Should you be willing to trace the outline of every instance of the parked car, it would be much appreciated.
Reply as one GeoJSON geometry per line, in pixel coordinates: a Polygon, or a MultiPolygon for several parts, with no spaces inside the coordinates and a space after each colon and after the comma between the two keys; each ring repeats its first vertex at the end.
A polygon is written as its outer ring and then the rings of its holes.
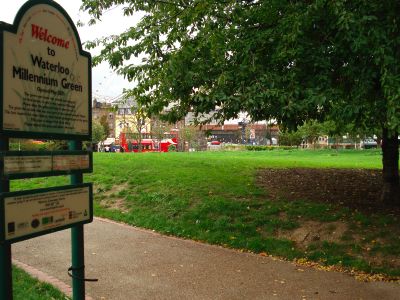
{"type": "Polygon", "coordinates": [[[370,149],[377,148],[378,146],[377,142],[374,139],[370,138],[366,138],[368,139],[364,139],[361,143],[361,147],[365,149],[370,149]]]}
{"type": "Polygon", "coordinates": [[[113,144],[110,149],[110,152],[121,152],[121,147],[119,145],[115,145],[113,144]]]}

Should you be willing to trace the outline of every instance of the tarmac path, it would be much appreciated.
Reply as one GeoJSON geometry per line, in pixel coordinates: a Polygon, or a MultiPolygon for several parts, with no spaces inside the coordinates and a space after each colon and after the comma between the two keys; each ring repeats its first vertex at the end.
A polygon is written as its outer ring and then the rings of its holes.
{"type": "MultiPolygon", "coordinates": [[[[102,219],[96,218],[93,223],[85,226],[85,261],[87,278],[98,278],[99,282],[86,282],[86,293],[95,299],[224,299],[389,299],[400,299],[400,283],[372,282],[368,283],[360,282],[346,274],[316,270],[312,268],[300,267],[292,263],[257,255],[172,237],[102,219]]],[[[12,246],[12,254],[14,259],[52,276],[70,286],[71,281],[67,274],[67,269],[71,265],[70,250],[70,229],[17,243],[12,246]]]]}

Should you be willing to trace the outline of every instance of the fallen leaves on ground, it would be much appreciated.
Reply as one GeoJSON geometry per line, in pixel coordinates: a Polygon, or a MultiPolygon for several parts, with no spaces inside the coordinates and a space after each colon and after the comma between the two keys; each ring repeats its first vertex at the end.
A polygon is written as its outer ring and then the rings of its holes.
{"type": "MultiPolygon", "coordinates": [[[[317,262],[310,261],[305,258],[301,258],[299,259],[295,259],[294,262],[296,265],[301,266],[309,267],[324,271],[335,271],[347,274],[353,276],[357,280],[364,282],[373,282],[378,281],[391,282],[395,282],[400,284],[400,276],[389,276],[382,274],[371,274],[359,271],[353,269],[349,269],[345,267],[336,265],[323,265],[317,262]]],[[[303,271],[305,270],[299,269],[295,269],[298,271],[303,271]]]]}

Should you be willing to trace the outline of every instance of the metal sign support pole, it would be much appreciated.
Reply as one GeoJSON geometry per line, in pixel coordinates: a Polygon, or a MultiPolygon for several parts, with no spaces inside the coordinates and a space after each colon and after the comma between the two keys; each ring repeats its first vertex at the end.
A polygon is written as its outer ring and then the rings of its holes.
{"type": "MultiPolygon", "coordinates": [[[[72,267],[72,276],[73,296],[73,300],[85,300],[85,284],[84,277],[85,279],[84,263],[84,234],[83,225],[77,225],[71,228],[71,235],[72,267]]],[[[71,184],[75,185],[83,183],[83,177],[82,173],[74,175],[71,175],[71,184]]],[[[69,141],[69,150],[82,150],[82,141],[69,141]]]]}
{"type": "Polygon", "coordinates": [[[0,299],[5,299],[9,300],[13,299],[12,290],[12,277],[11,254],[11,247],[10,243],[5,245],[1,245],[0,248],[0,299]]]}
{"type": "MultiPolygon", "coordinates": [[[[13,299],[12,288],[12,273],[11,250],[11,244],[7,244],[3,243],[5,244],[0,245],[0,299],[4,299],[11,300],[13,299]]],[[[0,137],[0,151],[9,151],[9,141],[8,137],[0,137]]],[[[0,187],[0,192],[9,192],[9,180],[1,180],[0,187]]],[[[3,164],[0,168],[4,168],[3,164]]],[[[3,205],[3,203],[0,204],[3,205]]]]}

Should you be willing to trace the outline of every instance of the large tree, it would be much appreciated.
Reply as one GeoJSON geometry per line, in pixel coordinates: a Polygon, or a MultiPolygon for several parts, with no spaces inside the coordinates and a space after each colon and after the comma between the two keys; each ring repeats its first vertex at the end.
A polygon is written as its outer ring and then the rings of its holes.
{"type": "Polygon", "coordinates": [[[398,130],[400,122],[400,43],[399,20],[400,2],[391,0],[312,0],[308,1],[254,0],[83,0],[82,8],[90,13],[94,21],[101,20],[102,13],[115,5],[123,5],[124,15],[131,15],[136,11],[145,12],[141,21],[121,34],[88,43],[88,47],[102,46],[101,54],[95,58],[94,62],[108,61],[111,67],[138,84],[129,91],[153,113],[160,113],[167,105],[170,120],[180,119],[190,110],[199,115],[213,111],[218,120],[236,117],[240,111],[246,111],[253,120],[274,119],[280,124],[292,128],[309,119],[322,120],[329,119],[352,124],[361,128],[378,128],[382,132],[383,146],[383,168],[384,184],[382,196],[383,201],[399,203],[398,148],[398,130]],[[131,64],[127,61],[134,56],[141,56],[142,64],[131,64]]]}

